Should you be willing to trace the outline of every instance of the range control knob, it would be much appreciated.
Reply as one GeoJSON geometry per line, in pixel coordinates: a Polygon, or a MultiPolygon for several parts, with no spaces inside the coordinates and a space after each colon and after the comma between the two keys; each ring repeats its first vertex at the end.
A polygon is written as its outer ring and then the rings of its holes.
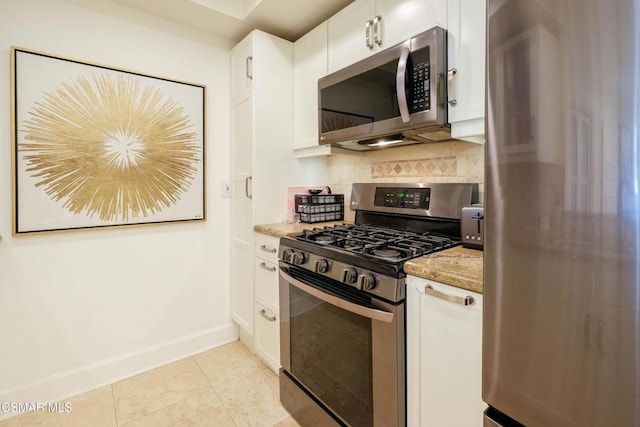
{"type": "Polygon", "coordinates": [[[367,274],[361,274],[359,277],[358,281],[357,288],[361,290],[371,290],[375,288],[376,284],[376,280],[374,275],[370,273],[365,273],[367,274]]]}
{"type": "Polygon", "coordinates": [[[282,256],[283,261],[288,263],[292,263],[293,255],[296,252],[292,249],[287,249],[283,251],[282,256]]]}
{"type": "Polygon", "coordinates": [[[318,273],[325,273],[329,271],[329,264],[328,260],[324,259],[320,259],[315,262],[315,272],[318,273]]]}
{"type": "Polygon", "coordinates": [[[358,277],[358,273],[356,269],[352,267],[347,268],[343,269],[343,283],[348,284],[352,284],[356,283],[358,277]]]}
{"type": "Polygon", "coordinates": [[[291,261],[293,265],[300,265],[305,263],[307,259],[306,254],[303,252],[294,252],[292,256],[292,257],[291,261]]]}

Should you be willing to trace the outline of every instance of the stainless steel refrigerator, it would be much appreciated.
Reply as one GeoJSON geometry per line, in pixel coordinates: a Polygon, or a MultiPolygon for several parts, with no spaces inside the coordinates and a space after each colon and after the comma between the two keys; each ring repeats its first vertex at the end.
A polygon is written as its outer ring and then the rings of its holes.
{"type": "Polygon", "coordinates": [[[486,149],[483,358],[483,398],[488,405],[484,426],[640,426],[640,0],[487,0],[487,138],[486,149]]]}

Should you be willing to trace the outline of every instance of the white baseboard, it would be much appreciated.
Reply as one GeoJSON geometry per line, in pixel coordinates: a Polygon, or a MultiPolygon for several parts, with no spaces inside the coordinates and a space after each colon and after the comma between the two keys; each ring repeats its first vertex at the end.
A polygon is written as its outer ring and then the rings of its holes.
{"type": "MultiPolygon", "coordinates": [[[[30,384],[8,390],[0,390],[0,402],[20,402],[24,403],[49,402],[56,402],[68,399],[79,394],[98,388],[196,354],[238,340],[238,327],[230,323],[220,327],[197,333],[156,346],[143,349],[110,359],[87,365],[68,371],[59,373],[30,384]]],[[[0,421],[18,414],[12,413],[4,413],[0,410],[0,421]]]]}

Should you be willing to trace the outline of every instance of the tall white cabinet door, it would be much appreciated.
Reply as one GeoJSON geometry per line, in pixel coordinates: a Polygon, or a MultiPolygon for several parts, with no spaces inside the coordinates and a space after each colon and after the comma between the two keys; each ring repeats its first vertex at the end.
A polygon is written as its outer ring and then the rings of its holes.
{"type": "MultiPolygon", "coordinates": [[[[255,306],[253,225],[278,222],[286,215],[287,186],[296,181],[297,171],[292,149],[293,141],[293,43],[255,29],[231,51],[231,153],[232,210],[231,215],[231,305],[232,317],[245,333],[242,337],[255,341],[255,306]]],[[[252,348],[254,342],[247,342],[252,348]]]]}
{"type": "Polygon", "coordinates": [[[234,47],[231,51],[231,99],[241,96],[246,96],[250,94],[253,87],[253,36],[249,35],[234,47]]]}
{"type": "Polygon", "coordinates": [[[233,144],[232,151],[232,181],[231,196],[232,212],[231,219],[232,223],[231,272],[231,309],[233,318],[249,335],[253,334],[254,293],[253,280],[253,233],[252,170],[253,166],[252,161],[253,129],[251,124],[253,105],[251,94],[236,99],[231,108],[233,144]]]}
{"type": "Polygon", "coordinates": [[[484,128],[485,74],[486,0],[448,0],[448,38],[449,98],[448,115],[451,126],[451,133],[454,138],[480,143],[484,143],[484,128]]]}
{"type": "Polygon", "coordinates": [[[483,423],[483,412],[486,406],[482,400],[482,360],[482,295],[462,289],[410,276],[407,281],[407,327],[408,427],[481,427],[483,423]],[[465,306],[460,302],[469,297],[473,298],[473,303],[465,306]],[[431,286],[430,290],[425,292],[427,286],[431,286]]]}
{"type": "Polygon", "coordinates": [[[232,130],[234,143],[232,149],[232,238],[252,245],[253,207],[252,201],[253,185],[253,156],[252,152],[253,138],[252,118],[253,100],[249,95],[232,104],[231,112],[232,118],[232,130]]]}
{"type": "Polygon", "coordinates": [[[382,35],[381,33],[382,44],[378,49],[385,49],[402,42],[410,38],[435,26],[440,26],[446,29],[446,0],[377,0],[376,5],[376,15],[382,16],[382,35]]]}
{"type": "Polygon", "coordinates": [[[294,117],[294,149],[311,147],[319,145],[318,132],[318,79],[327,75],[327,52],[328,22],[324,22],[298,40],[294,44],[294,107],[293,111],[294,117]]]}
{"type": "Polygon", "coordinates": [[[375,14],[375,0],[356,0],[328,19],[328,62],[329,74],[370,55],[374,50],[366,46],[366,31],[365,27],[366,23],[374,18],[375,14]]]}

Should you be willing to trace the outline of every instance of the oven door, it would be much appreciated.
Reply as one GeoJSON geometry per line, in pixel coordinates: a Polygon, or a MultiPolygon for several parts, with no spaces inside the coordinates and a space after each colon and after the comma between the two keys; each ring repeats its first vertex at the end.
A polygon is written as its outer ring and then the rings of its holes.
{"type": "Polygon", "coordinates": [[[281,380],[294,383],[297,387],[281,387],[281,399],[285,407],[295,416],[301,399],[297,394],[304,393],[318,405],[342,423],[352,426],[404,426],[406,415],[405,381],[404,302],[397,305],[381,301],[331,280],[303,269],[280,262],[281,362],[283,369],[281,380]]]}

